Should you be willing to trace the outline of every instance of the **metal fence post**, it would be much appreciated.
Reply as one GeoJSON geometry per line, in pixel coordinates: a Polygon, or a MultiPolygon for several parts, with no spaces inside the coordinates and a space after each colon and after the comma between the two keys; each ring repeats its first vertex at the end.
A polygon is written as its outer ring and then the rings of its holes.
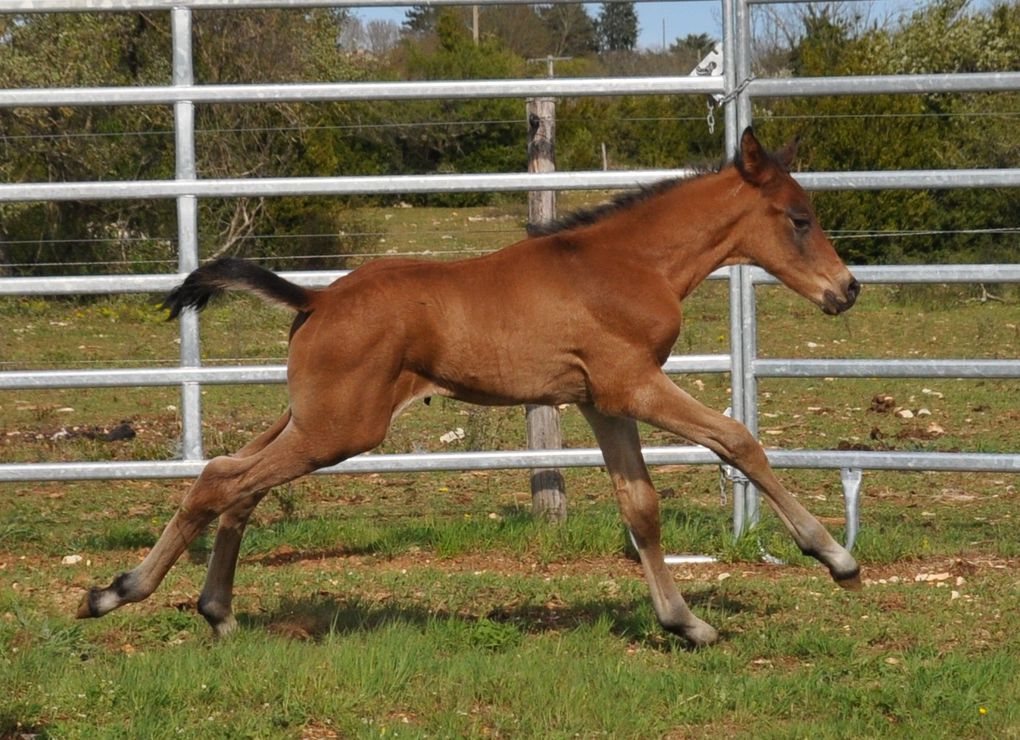
{"type": "MultiPolygon", "coordinates": [[[[738,97],[731,97],[738,86],[738,59],[744,51],[737,38],[743,3],[738,0],[724,0],[723,7],[724,76],[725,92],[724,100],[725,144],[727,158],[734,157],[739,146],[738,97]]],[[[742,270],[732,266],[729,271],[730,336],[730,356],[731,416],[742,423],[746,419],[744,390],[745,372],[743,352],[742,299],[742,270]]],[[[740,537],[746,528],[746,503],[749,485],[747,479],[737,470],[731,478],[733,487],[733,533],[735,538],[740,537]]]]}
{"type": "MultiPolygon", "coordinates": [[[[192,35],[192,15],[189,8],[175,6],[171,12],[173,73],[172,82],[175,87],[190,87],[194,85],[192,35]]],[[[175,180],[180,181],[192,181],[196,180],[194,105],[189,99],[174,103],[175,151],[175,180]]],[[[196,460],[204,458],[201,422],[201,387],[199,382],[182,382],[181,399],[181,415],[182,421],[181,454],[185,460],[196,460]]],[[[195,195],[186,194],[177,196],[178,238],[178,268],[180,273],[188,273],[198,267],[197,215],[197,199],[195,195]]],[[[180,367],[198,367],[201,363],[198,314],[189,308],[180,316],[180,367]]]]}
{"type": "MultiPolygon", "coordinates": [[[[757,385],[753,370],[753,363],[756,352],[756,323],[754,289],[749,265],[731,269],[731,351],[733,362],[732,394],[734,417],[746,426],[753,436],[757,437],[757,385]]],[[[751,41],[750,7],[747,0],[733,0],[733,86],[729,94],[735,95],[733,102],[734,114],[733,138],[738,140],[741,132],[752,123],[751,99],[745,88],[750,77],[751,41]]],[[[757,524],[759,513],[759,495],[755,487],[742,475],[734,480],[734,534],[737,538],[747,529],[757,524]]]]}
{"type": "MultiPolygon", "coordinates": [[[[757,332],[756,293],[749,266],[740,266],[741,313],[742,365],[744,376],[742,392],[744,396],[743,412],[745,416],[742,421],[754,438],[759,438],[757,379],[754,369],[757,352],[757,332]]],[[[760,493],[752,483],[747,482],[744,504],[744,514],[747,527],[752,528],[758,524],[760,512],[760,493]]]]}

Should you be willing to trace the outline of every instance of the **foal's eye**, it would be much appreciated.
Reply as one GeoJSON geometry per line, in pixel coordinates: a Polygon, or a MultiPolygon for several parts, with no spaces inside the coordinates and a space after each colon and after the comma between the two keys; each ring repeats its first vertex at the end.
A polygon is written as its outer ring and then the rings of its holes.
{"type": "Polygon", "coordinates": [[[805,231],[809,229],[811,225],[811,219],[805,216],[789,215],[789,218],[796,231],[805,231]]]}

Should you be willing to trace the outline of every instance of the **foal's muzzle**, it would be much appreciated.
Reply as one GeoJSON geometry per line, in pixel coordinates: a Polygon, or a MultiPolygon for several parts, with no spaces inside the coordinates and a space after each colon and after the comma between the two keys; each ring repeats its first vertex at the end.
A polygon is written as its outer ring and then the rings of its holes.
{"type": "Polygon", "coordinates": [[[826,290],[823,296],[823,304],[822,309],[826,314],[833,315],[837,315],[847,310],[853,306],[856,301],[861,289],[859,282],[852,277],[844,289],[842,297],[837,296],[832,290],[826,290]]]}

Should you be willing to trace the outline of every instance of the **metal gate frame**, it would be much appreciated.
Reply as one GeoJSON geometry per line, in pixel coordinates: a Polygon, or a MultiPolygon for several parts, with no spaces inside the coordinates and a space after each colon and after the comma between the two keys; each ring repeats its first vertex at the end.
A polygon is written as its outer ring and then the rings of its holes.
{"type": "MultiPolygon", "coordinates": [[[[168,291],[198,265],[197,200],[202,197],[424,193],[630,188],[685,173],[680,170],[389,176],[198,179],[195,167],[194,105],[203,103],[290,102],[440,98],[686,94],[718,96],[724,108],[726,152],[736,151],[738,132],[751,123],[753,99],[758,97],[1020,91],[1020,72],[756,79],[750,73],[751,9],[753,5],[804,0],[722,0],[724,73],[722,77],[661,76],[657,77],[288,84],[195,85],[192,64],[192,11],[200,9],[391,6],[395,0],[0,0],[0,13],[165,10],[172,15],[172,85],[160,86],[0,90],[0,107],[122,105],[173,105],[176,167],[174,180],[0,184],[0,201],[174,198],[178,217],[178,273],[172,274],[27,278],[0,278],[0,295],[78,295],[168,291]]],[[[182,459],[162,461],[25,463],[0,465],[0,482],[193,477],[205,466],[201,434],[201,385],[209,384],[285,382],[285,366],[206,367],[201,364],[198,317],[190,309],[181,316],[179,367],[0,372],[0,390],[180,385],[182,396],[182,459]]],[[[712,278],[730,278],[730,354],[669,357],[667,372],[731,372],[733,415],[757,434],[757,379],[781,377],[901,377],[1020,378],[1020,360],[814,360],[757,358],[755,286],[776,281],[761,270],[744,266],[717,271],[712,278]]],[[[857,531],[857,494],[864,469],[1020,472],[1020,454],[768,450],[770,462],[779,468],[835,468],[841,470],[847,502],[849,545],[857,531]]],[[[365,454],[319,472],[347,473],[587,466],[604,464],[598,449],[389,455],[365,454]]],[[[1020,168],[802,173],[796,177],[808,190],[1019,187],[1020,168]]],[[[986,265],[857,267],[853,270],[862,283],[1020,282],[1019,264],[986,265]]],[[[719,458],[700,446],[645,447],[648,464],[719,464],[719,458]]],[[[737,536],[758,520],[759,496],[747,480],[734,478],[733,523],[737,536]]],[[[323,286],[344,272],[282,272],[285,277],[306,286],[323,286]]],[[[437,5],[478,4],[473,0],[441,0],[437,5]]]]}

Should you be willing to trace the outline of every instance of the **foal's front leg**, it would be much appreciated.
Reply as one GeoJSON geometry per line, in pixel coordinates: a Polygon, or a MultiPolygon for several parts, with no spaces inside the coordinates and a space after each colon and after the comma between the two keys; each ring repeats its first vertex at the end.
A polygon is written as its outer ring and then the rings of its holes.
{"type": "Polygon", "coordinates": [[[718,635],[715,629],[692,613],[677,588],[665,564],[661,547],[660,521],[658,495],[653,486],[641,453],[636,423],[632,420],[607,416],[590,406],[581,405],[580,409],[588,421],[602,450],[608,471],[613,481],[622,516],[636,543],[658,620],[665,629],[681,636],[695,646],[707,645],[717,640],[718,635]]]}
{"type": "Polygon", "coordinates": [[[855,590],[861,587],[858,564],[845,548],[836,542],[824,527],[784,488],[771,469],[763,448],[743,425],[701,404],[678,387],[665,375],[657,371],[643,383],[633,383],[625,397],[615,401],[622,405],[622,413],[671,432],[712,450],[726,462],[742,471],[765,495],[803,553],[815,558],[825,565],[839,586],[855,590]]]}

